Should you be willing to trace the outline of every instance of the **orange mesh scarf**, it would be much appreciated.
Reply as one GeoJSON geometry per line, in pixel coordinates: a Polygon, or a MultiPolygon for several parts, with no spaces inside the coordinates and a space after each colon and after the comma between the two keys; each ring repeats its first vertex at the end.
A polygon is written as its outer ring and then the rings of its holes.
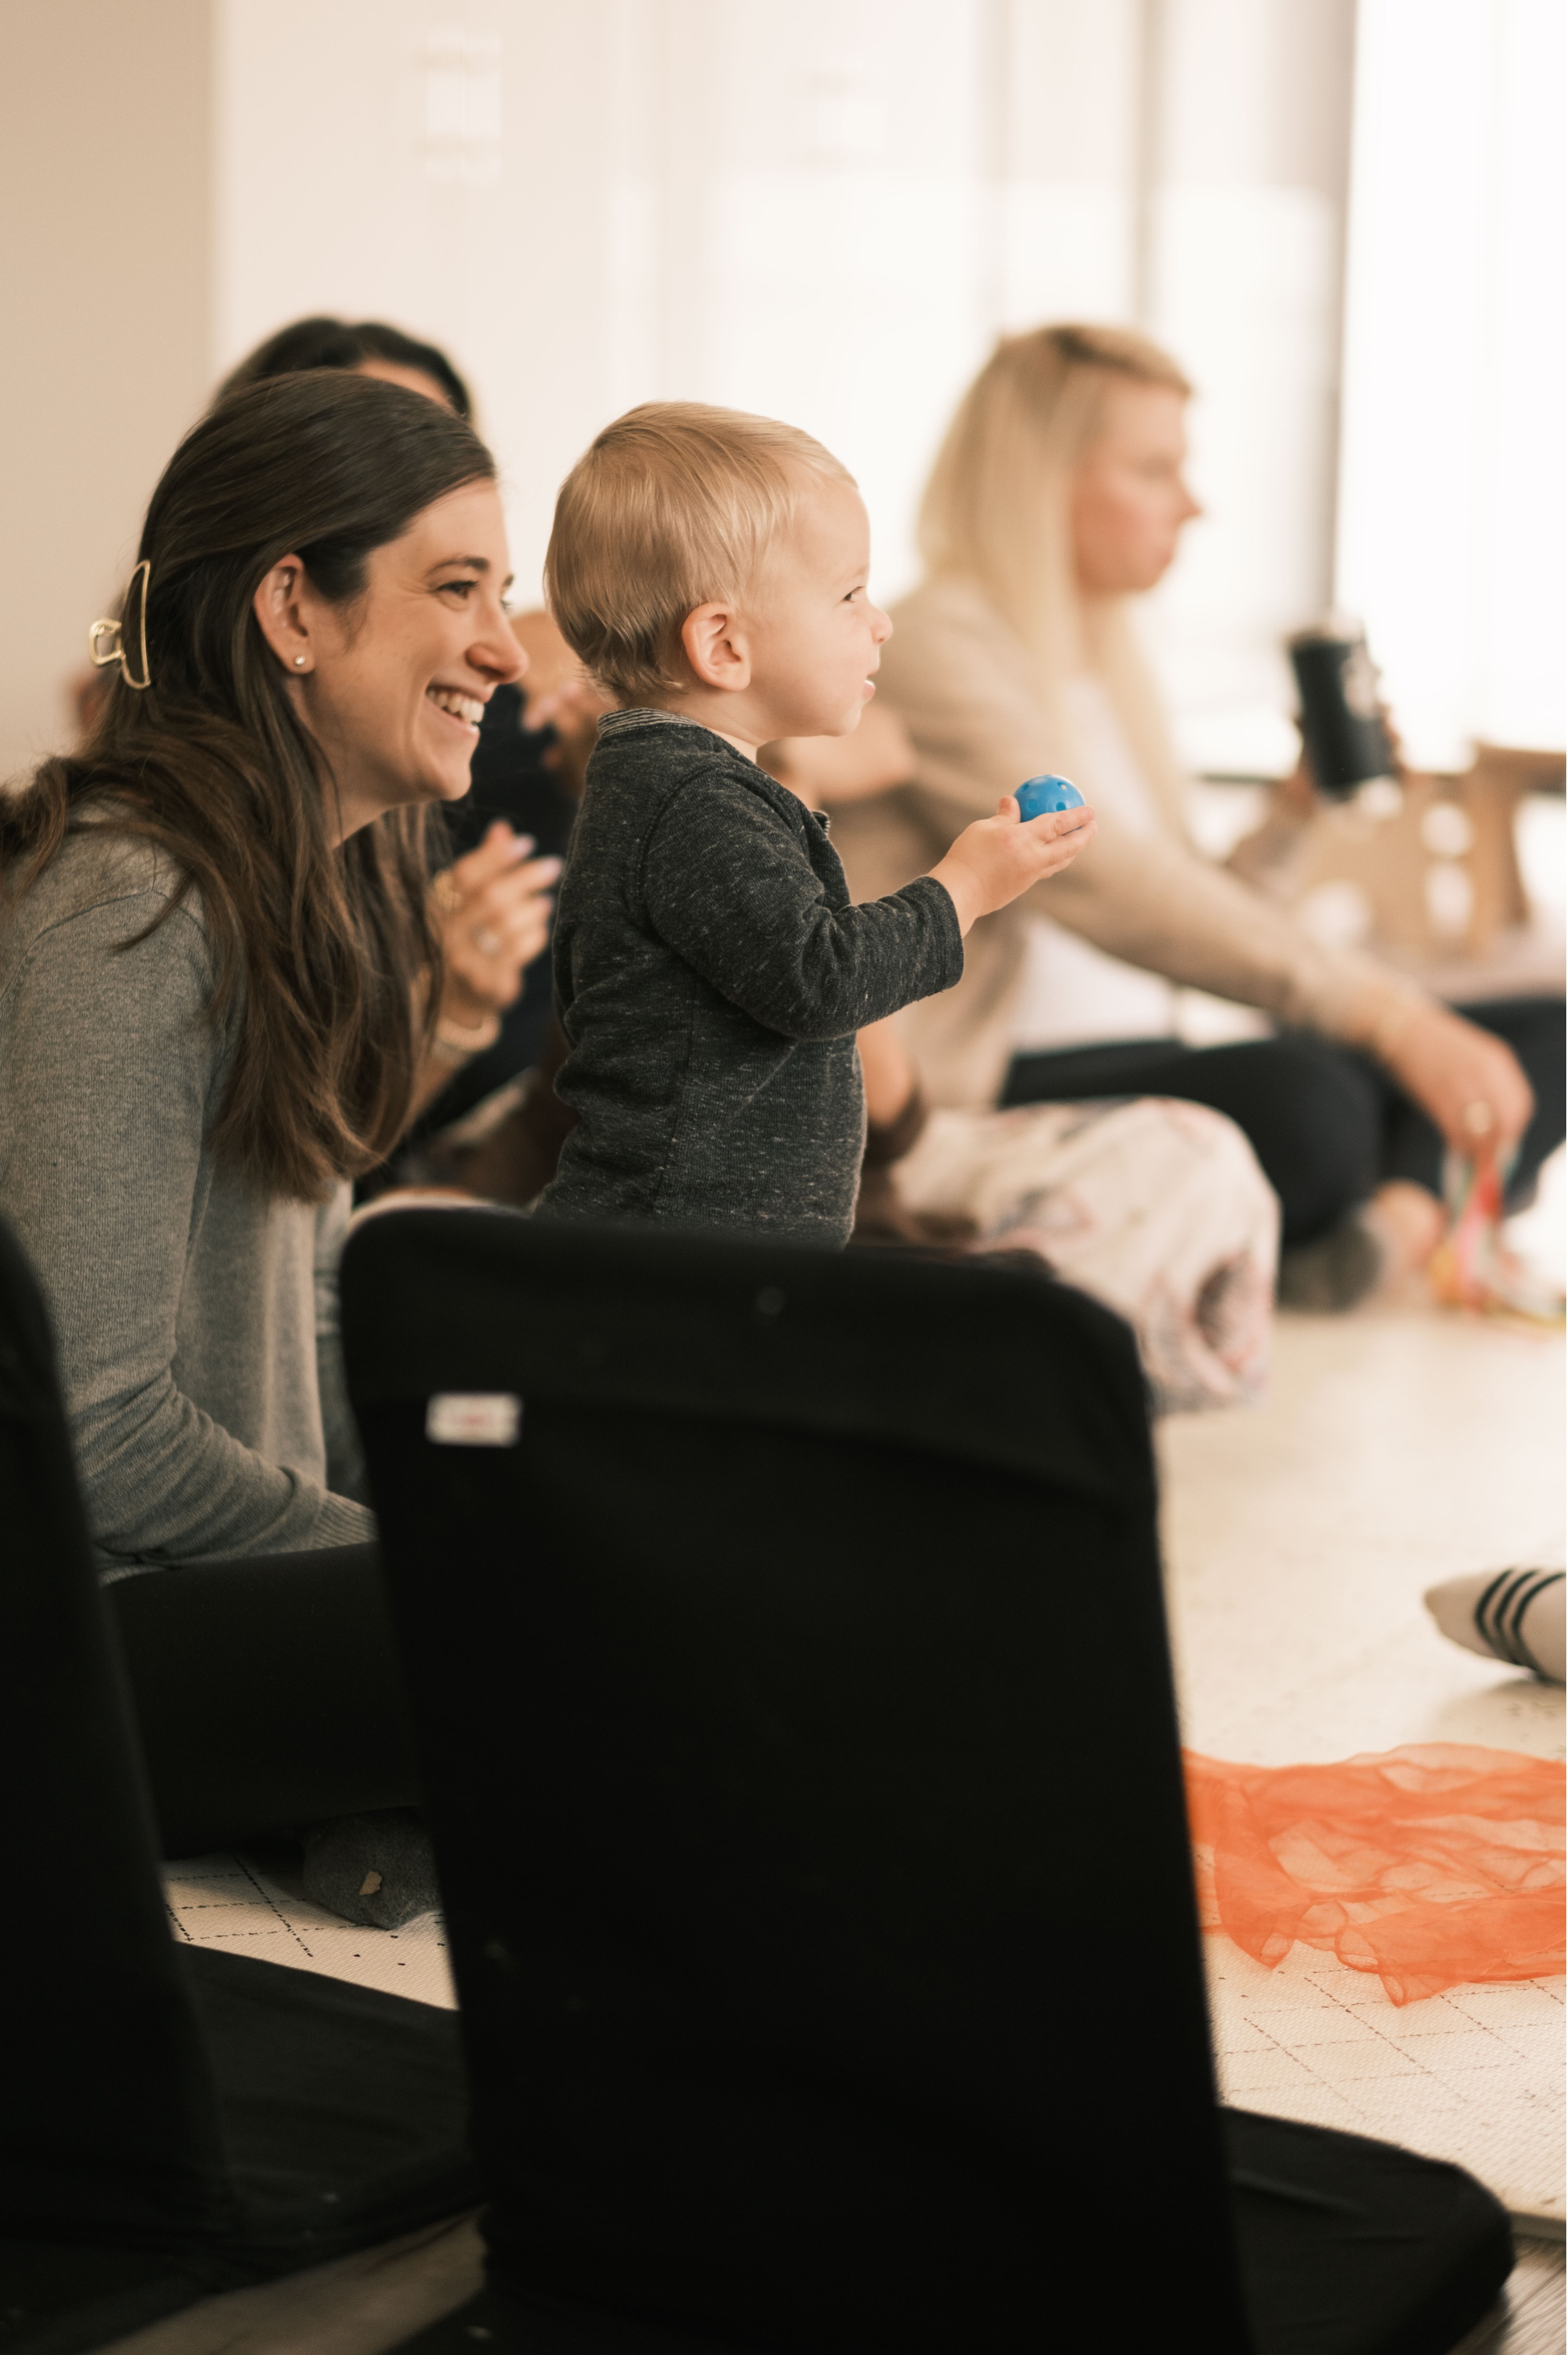
{"type": "Polygon", "coordinates": [[[1564,1969],[1564,1768],[1559,1764],[1476,1745],[1410,1745],[1330,1764],[1257,1768],[1183,1753],[1202,1927],[1223,1930],[1245,1952],[1272,1969],[1298,1940],[1332,1953],[1351,1967],[1378,1975],[1391,2000],[1400,2006],[1457,1985],[1547,1977],[1564,1969]]]}

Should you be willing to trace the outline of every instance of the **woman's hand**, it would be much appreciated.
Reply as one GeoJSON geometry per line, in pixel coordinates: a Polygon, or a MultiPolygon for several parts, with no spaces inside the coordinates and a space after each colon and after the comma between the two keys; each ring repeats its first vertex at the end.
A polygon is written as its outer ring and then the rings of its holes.
{"type": "Polygon", "coordinates": [[[600,689],[582,678],[565,680],[547,693],[528,699],[524,722],[531,731],[551,724],[556,740],[542,755],[544,765],[555,771],[567,791],[579,801],[586,789],[588,762],[597,744],[599,718],[611,708],[600,689]]]}
{"type": "Polygon", "coordinates": [[[1527,1078],[1509,1047],[1485,1030],[1438,1005],[1418,1007],[1397,1032],[1383,1058],[1392,1076],[1427,1114],[1454,1150],[1470,1156],[1489,1146],[1506,1153],[1518,1144],[1532,1114],[1533,1096],[1527,1078]]]}
{"type": "Polygon", "coordinates": [[[930,871],[953,898],[961,930],[966,934],[979,918],[1008,904],[1033,885],[1062,870],[1092,842],[1097,828],[1093,811],[1086,805],[1022,822],[1018,801],[1009,794],[1000,799],[996,816],[973,822],[959,834],[947,856],[930,871]]]}
{"type": "Polygon", "coordinates": [[[513,1004],[522,992],[524,970],[546,944],[553,902],[550,894],[563,864],[558,858],[529,858],[534,841],[498,819],[490,826],[481,845],[460,859],[437,880],[436,896],[440,911],[445,974],[440,1018],[471,1028],[513,1004]]]}
{"type": "Polygon", "coordinates": [[[585,785],[587,762],[596,744],[599,719],[614,705],[584,674],[580,662],[547,613],[535,609],[512,617],[512,629],[525,655],[528,667],[523,725],[532,732],[552,724],[558,741],[545,756],[546,764],[557,770],[569,790],[579,796],[585,785]]]}
{"type": "Polygon", "coordinates": [[[479,847],[438,876],[432,889],[440,917],[444,975],[436,1036],[415,1085],[408,1118],[417,1118],[471,1057],[491,1048],[499,1033],[501,1015],[522,993],[524,971],[546,944],[552,905],[550,891],[562,868],[559,858],[528,858],[534,841],[497,819],[479,847]]]}

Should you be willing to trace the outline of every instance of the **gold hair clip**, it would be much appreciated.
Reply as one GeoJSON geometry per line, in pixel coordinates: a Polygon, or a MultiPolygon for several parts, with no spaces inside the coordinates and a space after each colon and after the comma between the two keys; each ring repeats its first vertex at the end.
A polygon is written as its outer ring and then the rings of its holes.
{"type": "Polygon", "coordinates": [[[119,663],[125,684],[139,692],[151,686],[146,628],[146,609],[150,581],[150,562],[144,559],[135,566],[125,593],[124,610],[127,613],[140,581],[139,644],[141,677],[134,676],[124,643],[124,619],[101,618],[91,624],[89,634],[90,661],[98,668],[119,663]],[[106,648],[100,642],[107,635],[113,640],[106,648]]]}

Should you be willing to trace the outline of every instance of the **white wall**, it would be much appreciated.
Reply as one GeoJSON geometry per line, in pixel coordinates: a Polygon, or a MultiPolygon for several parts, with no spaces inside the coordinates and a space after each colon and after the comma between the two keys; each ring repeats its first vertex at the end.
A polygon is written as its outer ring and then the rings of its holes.
{"type": "MultiPolygon", "coordinates": [[[[911,580],[916,494],[947,413],[996,333],[1056,315],[1144,319],[1194,374],[1194,474],[1209,511],[1152,613],[1153,634],[1196,758],[1245,767],[1289,752],[1281,634],[1327,602],[1333,576],[1340,263],[1354,0],[6,0],[0,19],[0,240],[14,357],[0,391],[8,625],[0,637],[0,770],[59,737],[59,682],[128,565],[138,513],[159,466],[218,373],[266,332],[309,309],[385,315],[446,343],[471,376],[507,476],[521,586],[535,588],[556,483],[599,422],[641,398],[685,394],[779,411],[819,432],[861,475],[872,507],[882,594],[911,580]]],[[[1340,594],[1364,610],[1415,750],[1450,750],[1466,730],[1560,742],[1562,315],[1551,240],[1562,239],[1553,47],[1562,48],[1563,0],[1363,0],[1340,594]]]]}
{"type": "Polygon", "coordinates": [[[1351,0],[220,0],[217,353],[225,365],[282,320],[312,308],[387,315],[447,342],[473,377],[509,482],[519,580],[536,582],[556,483],[599,422],[641,398],[686,395],[785,414],[825,439],[861,478],[873,513],[879,592],[891,596],[914,578],[913,516],[946,416],[997,332],[1059,316],[1127,319],[1139,302],[1200,380],[1196,470],[1211,510],[1157,619],[1161,657],[1206,750],[1220,719],[1240,712],[1248,751],[1287,693],[1276,640],[1328,597],[1340,246],[1351,0]]]}
{"type": "Polygon", "coordinates": [[[20,773],[68,738],[65,677],[84,661],[89,623],[106,611],[130,570],[144,501],[175,442],[204,403],[209,369],[210,55],[208,0],[163,0],[130,7],[111,0],[5,0],[0,14],[0,314],[7,329],[0,389],[0,780],[20,773]]]}
{"type": "Polygon", "coordinates": [[[1388,692],[1415,759],[1441,766],[1464,762],[1471,737],[1548,748],[1564,744],[1563,659],[1568,633],[1563,557],[1568,214],[1563,180],[1564,11],[1562,0],[1361,0],[1348,312],[1344,464],[1340,491],[1340,601],[1365,616],[1388,692]]]}
{"type": "Polygon", "coordinates": [[[1144,298],[1148,327],[1178,355],[1200,389],[1192,412],[1194,485],[1208,513],[1188,534],[1181,560],[1153,603],[1156,641],[1193,757],[1216,768],[1290,765],[1296,743],[1280,718],[1294,703],[1280,639],[1327,605],[1331,581],[1344,211],[1353,31],[1353,0],[1166,0],[1147,15],[1156,41],[1146,165],[1150,224],[1144,298]]]}
{"type": "Polygon", "coordinates": [[[992,331],[995,291],[986,261],[987,37],[995,11],[982,0],[916,7],[896,0],[809,0],[786,11],[759,0],[220,0],[220,357],[226,364],[281,320],[313,308],[387,315],[448,343],[478,384],[486,426],[508,470],[520,580],[536,583],[557,481],[600,423],[640,399],[683,395],[777,410],[820,432],[862,476],[878,520],[884,573],[907,579],[910,496],[946,411],[992,331]],[[462,93],[476,131],[465,145],[429,136],[431,114],[462,93]]]}

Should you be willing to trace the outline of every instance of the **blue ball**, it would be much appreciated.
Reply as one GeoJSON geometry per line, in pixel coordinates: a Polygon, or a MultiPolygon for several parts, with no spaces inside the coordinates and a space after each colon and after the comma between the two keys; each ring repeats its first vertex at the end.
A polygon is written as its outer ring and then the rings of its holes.
{"type": "Polygon", "coordinates": [[[1044,774],[1026,781],[1016,792],[1022,819],[1026,822],[1043,815],[1085,805],[1082,794],[1065,778],[1050,774],[1044,774]]]}

